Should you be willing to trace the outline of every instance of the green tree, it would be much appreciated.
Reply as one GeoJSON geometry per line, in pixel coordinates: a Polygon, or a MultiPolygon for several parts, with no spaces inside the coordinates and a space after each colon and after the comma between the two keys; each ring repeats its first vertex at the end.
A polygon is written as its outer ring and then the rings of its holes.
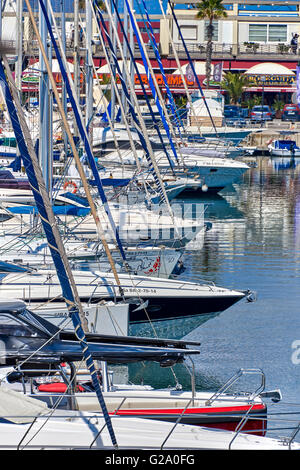
{"type": "MultiPolygon", "coordinates": [[[[84,10],[86,5],[86,0],[79,0],[79,5],[79,10],[84,10]]],[[[105,5],[104,1],[100,0],[96,0],[98,1],[96,2],[98,6],[101,10],[105,10],[105,5]]],[[[78,1],[78,0],[76,0],[74,1],[78,1]]]]}
{"type": "Polygon", "coordinates": [[[262,96],[259,96],[255,94],[252,97],[246,100],[245,101],[243,104],[244,105],[250,110],[255,106],[261,105],[262,103],[262,96]]]}
{"type": "Polygon", "coordinates": [[[241,100],[245,87],[249,87],[250,85],[248,77],[242,73],[237,73],[227,72],[224,77],[221,83],[221,88],[227,91],[230,99],[230,104],[238,104],[241,100]]]}
{"type": "Polygon", "coordinates": [[[222,3],[222,0],[203,0],[195,5],[198,10],[196,17],[203,20],[208,20],[207,33],[206,61],[206,85],[208,89],[211,75],[212,48],[213,44],[213,36],[214,28],[213,21],[228,17],[227,16],[227,13],[225,8],[222,3]]]}

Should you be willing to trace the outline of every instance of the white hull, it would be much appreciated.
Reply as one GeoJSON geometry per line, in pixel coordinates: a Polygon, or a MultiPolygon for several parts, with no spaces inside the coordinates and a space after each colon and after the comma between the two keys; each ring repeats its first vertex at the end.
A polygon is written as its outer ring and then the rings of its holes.
{"type": "MultiPolygon", "coordinates": [[[[147,297],[155,297],[159,295],[167,298],[171,297],[187,299],[191,297],[195,298],[220,296],[237,295],[241,292],[215,286],[210,284],[199,284],[191,282],[176,280],[162,279],[158,282],[154,278],[150,278],[139,276],[129,276],[125,274],[120,274],[120,281],[124,291],[125,298],[130,298],[139,295],[147,294],[147,297]]],[[[61,296],[61,287],[57,276],[56,271],[45,269],[30,273],[24,273],[2,274],[0,289],[0,299],[10,298],[27,299],[26,301],[32,302],[46,299],[57,298],[61,296]]],[[[118,287],[112,273],[73,271],[73,275],[78,291],[80,297],[110,297],[114,295],[119,295],[117,291],[118,287]]]]}
{"type": "MultiPolygon", "coordinates": [[[[143,276],[149,276],[159,278],[167,278],[171,275],[182,255],[179,251],[165,248],[161,248],[153,249],[151,254],[151,247],[147,250],[141,250],[126,249],[126,259],[127,267],[125,267],[120,255],[115,249],[112,253],[112,255],[117,271],[121,273],[130,273],[143,276]]],[[[94,251],[88,249],[85,251],[82,245],[81,252],[79,246],[77,252],[66,250],[69,261],[73,269],[89,269],[87,270],[96,269],[106,273],[111,272],[111,266],[103,250],[98,254],[94,251]]],[[[20,251],[6,251],[0,254],[0,260],[4,262],[17,264],[31,268],[41,268],[50,267],[54,268],[53,260],[47,248],[44,254],[38,251],[35,253],[27,253],[20,251]]]]}
{"type": "MultiPolygon", "coordinates": [[[[285,443],[279,440],[245,434],[239,434],[234,441],[235,432],[215,430],[194,426],[178,424],[173,431],[174,424],[157,421],[146,420],[139,418],[125,418],[116,416],[111,418],[113,428],[117,443],[119,449],[137,449],[144,450],[156,449],[160,450],[169,449],[186,450],[191,449],[198,450],[226,450],[230,448],[234,450],[288,450],[289,448],[285,443]]],[[[52,450],[98,449],[103,450],[117,450],[113,445],[104,419],[100,414],[79,412],[65,412],[49,413],[50,419],[46,416],[37,418],[34,424],[0,423],[0,450],[6,450],[52,450]]],[[[300,449],[300,445],[296,443],[291,445],[291,449],[300,449]]]]}
{"type": "MultiPolygon", "coordinates": [[[[209,284],[200,284],[170,279],[158,279],[149,277],[119,274],[119,278],[123,293],[121,298],[120,290],[112,273],[73,271],[73,276],[81,302],[90,304],[97,303],[102,300],[119,300],[123,299],[130,303],[129,308],[129,322],[134,323],[149,323],[149,319],[153,321],[176,318],[187,316],[216,314],[224,311],[238,301],[245,297],[246,293],[219,287],[209,284]]],[[[6,300],[13,299],[19,299],[25,301],[30,309],[34,309],[46,303],[52,299],[52,305],[63,301],[61,286],[55,271],[46,269],[30,273],[0,273],[0,299],[6,300]]]]}
{"type": "MultiPolygon", "coordinates": [[[[195,176],[198,178],[199,190],[204,183],[208,186],[208,190],[216,190],[236,182],[249,168],[245,163],[240,161],[229,158],[215,151],[210,151],[211,154],[215,153],[215,156],[202,154],[202,150],[198,150],[188,147],[184,147],[178,163],[174,168],[175,173],[178,178],[189,178],[193,179],[195,176]],[[187,151],[187,154],[182,153],[187,151]],[[184,161],[184,166],[182,161],[184,161]]],[[[162,152],[156,152],[155,157],[159,168],[162,174],[166,172],[170,173],[170,168],[168,160],[162,152]]],[[[115,152],[106,156],[103,163],[108,170],[110,165],[113,167],[119,165],[117,153],[115,152]]],[[[125,168],[130,168],[129,161],[124,164],[125,168]]],[[[186,180],[186,185],[190,182],[186,180]]],[[[132,167],[136,166],[133,162],[132,167]]],[[[147,165],[143,163],[144,167],[147,165]]]]}
{"type": "MultiPolygon", "coordinates": [[[[90,304],[82,303],[82,309],[86,319],[88,331],[91,333],[107,335],[118,335],[127,336],[129,331],[129,305],[124,303],[114,303],[110,301],[96,304],[90,304]]],[[[54,306],[51,303],[47,304],[31,305],[31,310],[56,326],[65,330],[74,331],[74,327],[64,303],[59,303],[54,306]]]]}

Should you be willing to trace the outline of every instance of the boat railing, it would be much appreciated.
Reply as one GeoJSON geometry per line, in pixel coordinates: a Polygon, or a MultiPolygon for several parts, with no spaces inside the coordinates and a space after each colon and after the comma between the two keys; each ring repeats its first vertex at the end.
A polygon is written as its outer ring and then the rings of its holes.
{"type": "Polygon", "coordinates": [[[257,389],[253,393],[249,395],[249,400],[253,400],[262,393],[265,388],[265,375],[261,369],[245,369],[241,368],[216,392],[206,401],[206,405],[209,406],[222,394],[224,393],[238,381],[242,376],[247,375],[259,375],[261,378],[261,382],[257,389]]]}
{"type": "MultiPolygon", "coordinates": [[[[298,435],[300,431],[300,407],[295,411],[290,411],[290,402],[288,412],[268,412],[267,418],[259,413],[254,412],[255,403],[254,398],[261,393],[264,388],[265,382],[265,377],[263,372],[259,369],[240,369],[237,373],[228,380],[225,385],[209,399],[204,403],[207,405],[213,401],[224,400],[224,396],[220,396],[240,377],[246,374],[259,374],[262,378],[261,385],[257,388],[255,392],[249,395],[253,401],[249,403],[249,407],[247,412],[239,415],[230,413],[221,415],[224,418],[232,418],[239,419],[232,438],[228,445],[228,449],[230,450],[239,434],[244,432],[272,436],[273,433],[275,438],[281,440],[284,445],[290,448],[298,435]],[[249,429],[245,430],[246,425],[250,420],[261,421],[261,428],[249,429]],[[287,431],[292,434],[283,436],[282,433],[287,431]]],[[[53,409],[57,408],[64,397],[69,404],[69,409],[74,410],[78,409],[77,397],[75,393],[76,386],[71,377],[76,378],[75,367],[67,373],[60,365],[57,369],[40,369],[20,370],[22,377],[23,393],[36,397],[51,398],[50,402],[53,409]],[[60,374],[67,387],[65,392],[57,393],[36,392],[32,382],[35,377],[30,377],[30,392],[29,392],[24,379],[26,379],[26,372],[32,374],[36,373],[39,374],[43,373],[60,374]]],[[[164,439],[160,447],[161,451],[162,450],[190,408],[195,405],[195,397],[193,392],[191,396],[180,396],[180,394],[162,396],[161,394],[155,395],[155,389],[151,395],[151,400],[158,402],[162,400],[166,402],[176,399],[177,403],[183,402],[183,406],[179,408],[179,414],[176,420],[164,439]]],[[[114,390],[110,389],[106,398],[107,404],[111,390],[114,400],[120,400],[116,402],[114,410],[110,412],[110,416],[118,416],[122,419],[121,409],[131,400],[139,399],[143,401],[147,398],[140,394],[136,393],[125,395],[126,391],[124,389],[124,395],[120,394],[114,396],[114,390]]],[[[90,445],[90,449],[105,428],[107,424],[104,424],[93,439],[90,445]]],[[[238,404],[239,397],[244,401],[244,395],[236,395],[238,404]]],[[[209,417],[208,413],[202,413],[202,418],[209,417]]],[[[123,416],[130,417],[126,412],[123,416]]],[[[81,392],[78,396],[82,396],[81,392]]]]}
{"type": "Polygon", "coordinates": [[[247,422],[253,418],[258,421],[262,420],[262,425],[261,429],[249,430],[247,428],[247,434],[260,432],[270,438],[274,438],[281,441],[283,445],[291,449],[292,445],[300,431],[300,413],[299,404],[293,404],[298,408],[297,410],[291,409],[293,403],[282,403],[281,408],[285,405],[289,406],[289,412],[282,411],[272,412],[268,411],[267,416],[267,426],[264,426],[265,418],[258,415],[257,416],[251,412],[253,405],[251,406],[243,416],[240,416],[241,419],[234,431],[234,435],[227,448],[230,450],[234,442],[240,433],[243,433],[247,422]]]}

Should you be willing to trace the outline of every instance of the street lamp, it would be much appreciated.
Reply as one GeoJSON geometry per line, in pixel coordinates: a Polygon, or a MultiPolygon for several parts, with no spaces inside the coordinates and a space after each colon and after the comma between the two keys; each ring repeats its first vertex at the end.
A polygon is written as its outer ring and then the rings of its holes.
{"type": "Polygon", "coordinates": [[[261,123],[261,128],[263,125],[263,111],[264,107],[263,109],[264,103],[264,87],[266,80],[266,76],[264,75],[261,76],[262,88],[262,106],[261,123]]]}

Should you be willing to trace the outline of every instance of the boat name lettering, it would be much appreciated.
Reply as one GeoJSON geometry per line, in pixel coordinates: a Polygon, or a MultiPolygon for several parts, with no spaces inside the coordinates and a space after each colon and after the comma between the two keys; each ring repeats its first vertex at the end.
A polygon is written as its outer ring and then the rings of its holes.
{"type": "Polygon", "coordinates": [[[134,293],[138,292],[147,293],[156,293],[157,291],[156,289],[152,288],[151,289],[145,288],[123,288],[123,291],[126,292],[130,292],[134,293]]]}

